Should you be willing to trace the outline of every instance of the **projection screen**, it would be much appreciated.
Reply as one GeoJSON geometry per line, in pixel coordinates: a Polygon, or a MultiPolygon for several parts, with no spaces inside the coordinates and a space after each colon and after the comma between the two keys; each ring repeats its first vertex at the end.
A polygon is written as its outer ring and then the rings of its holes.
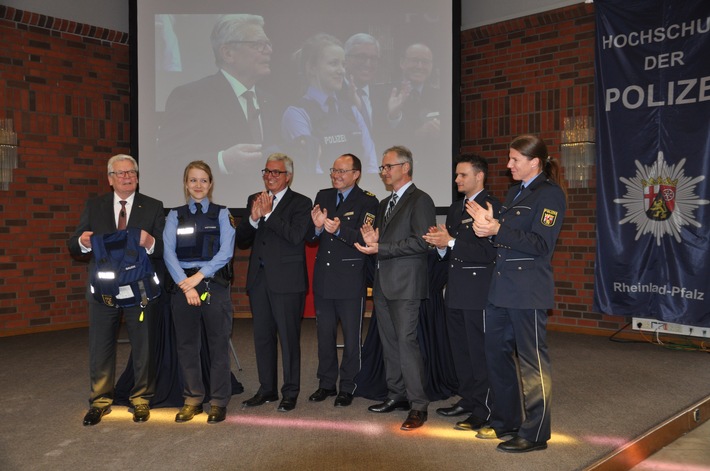
{"type": "Polygon", "coordinates": [[[285,153],[295,161],[292,189],[313,198],[319,189],[330,187],[329,169],[340,154],[348,152],[359,156],[363,167],[360,186],[383,199],[388,193],[377,172],[384,149],[394,145],[405,145],[413,151],[415,184],[431,195],[438,207],[449,206],[452,196],[452,149],[458,149],[458,133],[451,124],[458,121],[458,77],[456,56],[460,18],[458,0],[266,0],[259,2],[236,0],[133,0],[131,4],[131,34],[134,65],[132,93],[133,153],[139,159],[141,191],[162,200],[167,208],[184,204],[182,177],[186,163],[202,159],[211,166],[215,180],[213,201],[234,208],[245,208],[248,195],[264,189],[261,173],[267,156],[273,152],[285,153]],[[335,107],[323,97],[336,96],[335,107]],[[254,95],[240,95],[250,89],[254,95]]]}

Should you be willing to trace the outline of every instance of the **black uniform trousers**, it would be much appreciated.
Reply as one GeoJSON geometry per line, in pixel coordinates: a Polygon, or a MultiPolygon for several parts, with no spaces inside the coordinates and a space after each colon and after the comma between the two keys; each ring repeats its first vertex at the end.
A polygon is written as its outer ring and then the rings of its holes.
{"type": "Polygon", "coordinates": [[[450,348],[458,382],[458,395],[462,398],[456,403],[481,420],[488,420],[490,416],[491,397],[488,379],[488,368],[486,362],[486,353],[484,341],[485,327],[485,310],[473,310],[454,309],[446,307],[446,313],[447,329],[450,342],[450,348]]]}
{"type": "Polygon", "coordinates": [[[551,370],[546,341],[547,314],[545,310],[502,308],[488,303],[486,310],[486,330],[485,341],[490,383],[494,393],[494,405],[491,417],[491,427],[498,431],[508,431],[517,429],[520,437],[533,442],[547,442],[551,436],[550,411],[551,389],[551,370]],[[516,364],[514,356],[517,350],[521,381],[525,400],[523,417],[521,413],[519,385],[516,364]]]}
{"type": "MultiPolygon", "coordinates": [[[[209,383],[211,402],[212,406],[227,407],[231,397],[231,374],[229,350],[229,343],[231,336],[233,314],[229,287],[222,286],[214,282],[209,282],[210,304],[203,300],[200,306],[190,306],[183,292],[179,289],[171,294],[172,317],[175,330],[178,359],[184,382],[183,394],[186,405],[196,406],[202,405],[207,394],[203,378],[201,354],[202,330],[204,329],[209,349],[210,364],[209,383]]],[[[198,293],[202,294],[208,289],[204,279],[195,287],[198,293]]]]}
{"type": "Polygon", "coordinates": [[[356,388],[354,380],[361,367],[361,343],[362,317],[364,306],[364,298],[344,299],[327,299],[315,294],[314,299],[316,315],[318,346],[318,357],[319,361],[317,373],[320,388],[329,389],[335,389],[338,375],[337,329],[339,321],[342,327],[344,344],[342,359],[340,366],[340,378],[339,391],[353,394],[356,388]]]}
{"type": "Polygon", "coordinates": [[[269,289],[264,270],[260,268],[252,286],[249,290],[250,305],[253,319],[254,341],[258,374],[260,385],[258,393],[267,396],[277,395],[277,362],[278,358],[277,337],[281,347],[283,370],[283,384],[281,390],[283,398],[297,399],[300,389],[300,337],[301,321],[305,300],[305,293],[277,293],[269,289]]]}
{"type": "Polygon", "coordinates": [[[389,398],[397,401],[404,400],[409,400],[413,410],[426,411],[428,407],[429,401],[423,386],[425,382],[423,361],[417,335],[419,312],[421,300],[417,299],[389,300],[383,295],[377,279],[373,291],[373,298],[377,321],[378,331],[382,344],[389,398]]]}
{"type": "Polygon", "coordinates": [[[152,343],[155,333],[155,317],[152,302],[145,309],[138,306],[120,309],[99,303],[92,296],[89,300],[89,348],[91,392],[89,401],[92,407],[108,407],[113,403],[115,382],[116,365],[117,338],[120,327],[121,313],[123,316],[132,350],[132,365],[135,381],[129,397],[130,402],[134,405],[150,403],[155,391],[155,368],[152,350],[152,343]]]}

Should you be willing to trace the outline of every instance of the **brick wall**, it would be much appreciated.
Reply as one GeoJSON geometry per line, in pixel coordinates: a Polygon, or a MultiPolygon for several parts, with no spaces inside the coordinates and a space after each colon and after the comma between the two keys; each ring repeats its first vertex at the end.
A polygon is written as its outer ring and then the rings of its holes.
{"type": "MultiPolygon", "coordinates": [[[[30,13],[0,5],[0,118],[13,118],[20,143],[18,152],[20,163],[9,191],[0,192],[0,336],[86,325],[86,264],[71,259],[64,243],[75,228],[86,198],[110,191],[105,175],[108,156],[129,150],[129,50],[127,34],[30,13]]],[[[508,143],[517,133],[538,132],[549,144],[553,156],[558,157],[561,125],[564,116],[593,115],[593,6],[583,4],[462,32],[462,150],[478,152],[492,160],[490,187],[501,198],[510,182],[505,167],[508,143]]],[[[619,328],[623,319],[591,312],[595,242],[594,188],[569,190],[569,210],[554,259],[558,302],[549,323],[560,328],[595,330],[619,328]]],[[[237,251],[233,295],[236,315],[245,315],[249,310],[243,287],[248,253],[237,251]]]]}
{"type": "MultiPolygon", "coordinates": [[[[506,169],[508,145],[515,136],[526,133],[537,133],[547,142],[552,157],[558,159],[564,117],[594,116],[594,44],[595,22],[593,5],[581,4],[464,31],[461,35],[462,61],[462,150],[481,154],[491,161],[489,187],[501,200],[512,182],[506,169]]],[[[562,330],[579,330],[618,329],[626,323],[626,319],[592,312],[594,277],[596,192],[593,183],[591,188],[568,189],[568,211],[553,259],[556,284],[556,306],[549,321],[549,326],[562,330]]]]}
{"type": "Polygon", "coordinates": [[[0,334],[37,331],[85,324],[87,318],[84,298],[86,264],[72,261],[64,242],[74,230],[86,198],[108,190],[105,167],[107,156],[129,150],[129,72],[128,35],[95,27],[0,6],[0,46],[3,52],[0,58],[0,117],[13,118],[19,142],[18,156],[20,162],[9,190],[0,193],[0,334]]]}

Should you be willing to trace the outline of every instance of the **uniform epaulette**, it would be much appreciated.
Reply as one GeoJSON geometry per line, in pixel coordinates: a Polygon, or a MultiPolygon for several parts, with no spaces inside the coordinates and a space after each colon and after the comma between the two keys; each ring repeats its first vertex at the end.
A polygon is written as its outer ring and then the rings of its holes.
{"type": "Polygon", "coordinates": [[[372,193],[366,190],[363,190],[363,192],[368,196],[373,197],[377,198],[375,197],[377,196],[372,193]]]}

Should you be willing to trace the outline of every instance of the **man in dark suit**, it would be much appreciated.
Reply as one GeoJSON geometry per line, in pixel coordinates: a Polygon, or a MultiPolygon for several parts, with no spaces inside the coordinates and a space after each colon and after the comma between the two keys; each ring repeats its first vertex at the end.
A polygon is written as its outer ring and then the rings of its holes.
{"type": "MultiPolygon", "coordinates": [[[[366,33],[355,33],[344,44],[346,77],[346,81],[339,96],[355,105],[363,117],[372,137],[375,130],[373,123],[374,105],[372,93],[380,58],[380,45],[376,38],[366,33]]],[[[386,106],[386,99],[380,103],[386,106]]]]}
{"type": "Polygon", "coordinates": [[[222,15],[213,28],[211,38],[213,50],[219,71],[215,74],[176,88],[169,95],[158,134],[157,144],[160,158],[165,164],[166,171],[173,168],[181,172],[190,161],[202,160],[223,174],[248,174],[258,171],[263,161],[263,150],[276,143],[279,138],[281,111],[276,108],[270,96],[258,86],[258,81],[269,74],[272,49],[271,44],[263,29],[264,23],[262,16],[243,14],[222,15]]]}
{"type": "Polygon", "coordinates": [[[289,185],[293,177],[293,161],[285,154],[273,154],[268,157],[265,168],[262,172],[266,190],[251,196],[248,201],[247,214],[236,229],[237,244],[241,248],[251,247],[246,286],[249,297],[253,320],[255,349],[260,388],[252,398],[243,402],[247,408],[278,400],[277,379],[277,333],[282,351],[283,373],[282,400],[277,409],[283,413],[294,409],[300,389],[300,328],[308,282],[305,251],[305,239],[310,223],[311,199],[291,190],[289,185]]]}
{"type": "Polygon", "coordinates": [[[378,328],[382,343],[389,397],[385,402],[368,407],[371,412],[388,413],[394,410],[411,410],[400,429],[409,430],[422,426],[427,419],[428,398],[424,389],[423,363],[417,336],[420,302],[428,297],[427,244],[422,237],[435,222],[435,206],[430,196],[417,188],[412,181],[413,161],[411,152],[404,146],[396,146],[385,150],[381,168],[382,178],[385,185],[393,190],[392,195],[380,203],[374,228],[370,225],[364,225],[361,230],[365,245],[355,244],[356,248],[365,254],[377,254],[373,296],[378,328]]]}
{"type": "Polygon", "coordinates": [[[337,408],[351,405],[356,387],[354,379],[361,367],[361,336],[362,316],[365,305],[367,257],[354,248],[354,242],[363,242],[359,228],[364,224],[373,224],[379,203],[374,195],[361,189],[357,184],[361,174],[362,166],[360,159],[353,154],[345,154],[336,159],[330,171],[332,188],[318,191],[311,214],[313,224],[309,232],[310,241],[319,241],[313,276],[313,288],[316,313],[318,344],[318,370],[319,388],[309,397],[310,401],[319,402],[337,394],[334,404],[337,408]],[[339,392],[335,391],[338,378],[338,357],[336,341],[338,322],[342,325],[344,346],[340,372],[339,392]]]}
{"type": "Polygon", "coordinates": [[[402,74],[402,82],[389,85],[386,96],[374,89],[373,95],[380,97],[372,99],[376,102],[373,106],[375,128],[379,131],[374,138],[378,143],[386,139],[390,142],[405,142],[416,155],[435,155],[441,132],[441,119],[446,117],[441,113],[442,102],[440,90],[430,84],[434,64],[432,51],[426,44],[416,43],[408,46],[400,59],[400,67],[402,74]],[[386,106],[381,106],[383,99],[386,106]]]}
{"type": "Polygon", "coordinates": [[[445,295],[447,329],[458,383],[458,394],[461,399],[453,406],[436,409],[439,415],[450,417],[469,414],[467,419],[457,422],[455,429],[478,431],[490,418],[491,397],[486,364],[485,345],[485,310],[491,277],[495,261],[496,249],[487,238],[477,237],[472,230],[473,220],[466,211],[466,202],[475,201],[483,207],[492,206],[496,215],[501,203],[484,188],[488,167],[487,161],[478,155],[466,154],[460,157],[456,167],[455,183],[459,192],[466,196],[450,205],[445,225],[430,228],[424,239],[437,248],[441,260],[448,263],[448,278],[445,295]]]}
{"type": "MultiPolygon", "coordinates": [[[[153,328],[152,302],[144,309],[139,306],[120,309],[99,303],[87,288],[87,298],[89,305],[89,358],[91,387],[90,408],[83,421],[84,425],[95,425],[109,412],[114,397],[116,346],[122,311],[132,349],[133,366],[135,382],[130,394],[130,400],[133,406],[133,420],[138,423],[149,419],[149,403],[154,393],[154,369],[151,347],[153,328]]],[[[79,257],[92,252],[91,236],[107,234],[126,227],[135,227],[141,229],[140,244],[153,259],[161,259],[163,251],[162,235],[165,222],[165,216],[162,202],[136,192],[138,181],[138,165],[131,156],[120,154],[112,157],[108,163],[108,181],[115,191],[89,200],[81,215],[78,227],[67,243],[71,254],[79,257]]],[[[90,272],[94,269],[95,261],[92,256],[89,268],[90,272]]]]}

